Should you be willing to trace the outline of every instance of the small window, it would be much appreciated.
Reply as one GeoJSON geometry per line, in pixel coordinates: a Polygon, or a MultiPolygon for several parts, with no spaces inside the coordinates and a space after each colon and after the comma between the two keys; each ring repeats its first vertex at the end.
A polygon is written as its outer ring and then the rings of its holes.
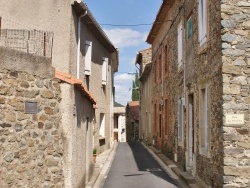
{"type": "Polygon", "coordinates": [[[200,130],[200,143],[203,155],[204,154],[208,152],[209,144],[209,119],[208,102],[208,87],[205,87],[200,90],[200,125],[201,125],[200,130]]]}
{"type": "Polygon", "coordinates": [[[193,28],[192,24],[192,20],[191,16],[190,16],[187,21],[187,38],[191,38],[193,33],[193,29],[192,26],[193,28]]]}
{"type": "Polygon", "coordinates": [[[102,61],[102,85],[107,85],[107,70],[108,62],[108,58],[106,58],[104,57],[102,61]]]}
{"type": "Polygon", "coordinates": [[[99,137],[105,137],[105,115],[106,114],[102,113],[100,115],[100,126],[99,133],[99,137]]]}
{"type": "Polygon", "coordinates": [[[182,22],[180,22],[180,24],[178,26],[178,66],[179,68],[182,64],[183,60],[183,29],[182,22]]]}
{"type": "Polygon", "coordinates": [[[199,29],[199,40],[200,46],[201,46],[206,43],[207,39],[207,0],[199,0],[198,13],[198,17],[199,25],[198,23],[199,29]]]}
{"type": "Polygon", "coordinates": [[[181,145],[182,144],[183,132],[183,110],[181,97],[178,101],[178,141],[181,145]]]}
{"type": "Polygon", "coordinates": [[[91,71],[92,55],[92,42],[90,41],[86,41],[85,44],[85,75],[91,75],[91,71]]]}

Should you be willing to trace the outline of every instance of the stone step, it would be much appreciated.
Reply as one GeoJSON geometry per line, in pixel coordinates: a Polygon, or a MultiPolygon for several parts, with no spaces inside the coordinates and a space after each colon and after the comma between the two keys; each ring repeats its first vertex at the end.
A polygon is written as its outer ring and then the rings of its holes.
{"type": "Polygon", "coordinates": [[[185,180],[183,181],[190,185],[191,184],[195,184],[196,182],[195,178],[188,173],[186,172],[180,172],[180,178],[183,180],[185,180]]]}

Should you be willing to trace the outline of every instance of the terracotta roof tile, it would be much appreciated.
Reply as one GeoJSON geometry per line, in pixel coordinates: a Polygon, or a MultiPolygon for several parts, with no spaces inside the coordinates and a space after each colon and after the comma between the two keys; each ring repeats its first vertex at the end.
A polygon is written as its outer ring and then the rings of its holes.
{"type": "Polygon", "coordinates": [[[130,101],[128,104],[128,106],[132,115],[134,119],[139,121],[139,101],[130,101]]]}
{"type": "Polygon", "coordinates": [[[94,104],[96,104],[96,102],[95,98],[94,98],[86,87],[80,79],[77,79],[72,76],[72,75],[58,71],[56,69],[55,73],[55,77],[67,83],[77,86],[79,90],[83,92],[84,95],[88,97],[90,101],[94,104]]]}

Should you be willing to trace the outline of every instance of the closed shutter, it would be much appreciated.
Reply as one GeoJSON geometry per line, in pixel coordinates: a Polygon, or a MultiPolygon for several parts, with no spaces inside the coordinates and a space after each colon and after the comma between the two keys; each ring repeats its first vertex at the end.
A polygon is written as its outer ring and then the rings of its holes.
{"type": "Polygon", "coordinates": [[[179,100],[178,103],[178,140],[181,141],[182,141],[182,107],[181,100],[179,100]]]}
{"type": "Polygon", "coordinates": [[[199,0],[198,11],[199,30],[199,38],[200,46],[201,46],[206,42],[207,38],[207,4],[206,0],[199,0]]]}
{"type": "Polygon", "coordinates": [[[92,42],[90,41],[86,41],[85,44],[85,75],[91,75],[91,66],[92,58],[91,60],[92,54],[92,42]]]}
{"type": "Polygon", "coordinates": [[[182,27],[182,23],[180,23],[178,27],[178,66],[181,66],[182,65],[183,51],[182,37],[183,38],[182,32],[183,28],[182,27]]]}
{"type": "Polygon", "coordinates": [[[107,70],[108,62],[108,58],[106,58],[104,57],[102,61],[103,61],[102,68],[102,84],[105,85],[107,84],[107,70]]]}
{"type": "Polygon", "coordinates": [[[208,127],[209,129],[208,122],[208,89],[206,86],[205,90],[204,103],[204,114],[205,112],[204,117],[204,124],[205,128],[204,126],[205,136],[205,148],[207,151],[208,147],[208,141],[209,143],[208,136],[208,127]]]}

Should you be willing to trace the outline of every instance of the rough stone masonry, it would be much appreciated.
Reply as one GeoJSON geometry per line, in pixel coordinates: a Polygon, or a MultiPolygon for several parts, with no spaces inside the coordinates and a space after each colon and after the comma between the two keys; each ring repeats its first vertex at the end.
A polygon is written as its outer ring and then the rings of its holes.
{"type": "Polygon", "coordinates": [[[60,101],[60,86],[58,80],[54,79],[53,70],[50,59],[36,56],[2,48],[0,48],[0,67],[0,134],[0,188],[11,187],[27,187],[31,188],[38,187],[64,187],[64,180],[62,164],[63,147],[62,143],[63,139],[61,128],[60,113],[59,105],[60,101]],[[25,108],[26,102],[33,104],[33,109],[25,108]],[[24,69],[16,71],[16,64],[20,65],[24,69]]]}
{"type": "Polygon", "coordinates": [[[250,187],[250,133],[249,129],[250,125],[250,108],[250,58],[250,31],[250,2],[245,0],[243,1],[234,0],[228,1],[223,0],[221,5],[222,45],[222,59],[223,67],[222,65],[223,79],[223,111],[224,117],[231,114],[235,114],[236,118],[239,114],[244,114],[244,123],[240,124],[226,124],[226,117],[224,120],[223,136],[224,140],[224,174],[223,178],[224,182],[224,187],[250,187]]]}

